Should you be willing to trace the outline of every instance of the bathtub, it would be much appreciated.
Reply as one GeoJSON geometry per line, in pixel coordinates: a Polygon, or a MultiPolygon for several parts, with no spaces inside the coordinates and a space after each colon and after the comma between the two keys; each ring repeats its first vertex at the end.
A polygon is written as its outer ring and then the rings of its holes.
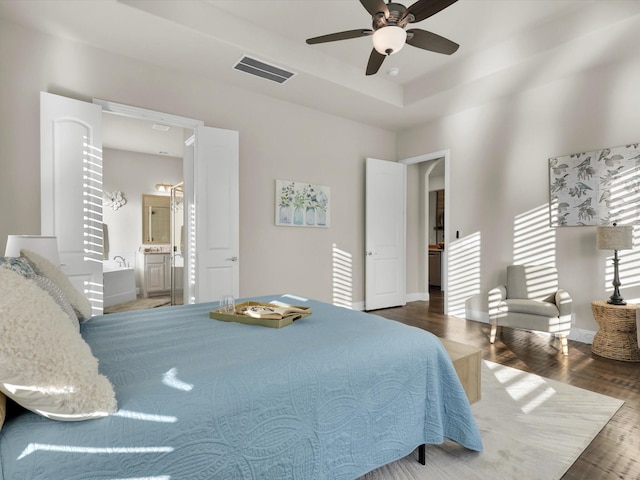
{"type": "Polygon", "coordinates": [[[103,266],[103,307],[107,307],[136,299],[135,280],[135,273],[133,267],[122,267],[118,266],[117,262],[111,261],[104,261],[103,266]]]}

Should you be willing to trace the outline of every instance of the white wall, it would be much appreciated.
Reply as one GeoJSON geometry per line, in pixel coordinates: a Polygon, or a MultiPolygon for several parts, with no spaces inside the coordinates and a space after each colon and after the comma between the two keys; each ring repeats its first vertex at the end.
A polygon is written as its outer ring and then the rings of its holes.
{"type": "MultiPolygon", "coordinates": [[[[477,279],[469,274],[465,294],[448,301],[450,309],[471,316],[487,315],[482,301],[487,290],[505,280],[505,268],[513,259],[514,225],[519,215],[547,207],[549,195],[548,158],[557,156],[640,142],[640,96],[638,92],[640,62],[639,58],[633,62],[608,64],[579,76],[557,80],[541,87],[401,132],[398,139],[398,157],[403,158],[446,149],[451,149],[450,202],[447,206],[450,222],[446,225],[450,239],[454,239],[456,230],[460,231],[459,245],[480,239],[480,253],[475,259],[480,272],[477,279]]],[[[562,286],[573,296],[576,333],[598,330],[590,309],[590,301],[605,299],[611,295],[613,289],[605,283],[606,258],[610,253],[596,250],[595,227],[567,227],[555,229],[555,256],[562,286]]],[[[640,298],[640,289],[627,277],[621,276],[623,297],[628,301],[640,298]]]]}
{"type": "Polygon", "coordinates": [[[98,98],[201,120],[207,125],[240,131],[240,295],[245,296],[287,292],[332,302],[332,261],[333,245],[351,256],[353,268],[352,301],[361,303],[364,298],[364,167],[366,157],[395,160],[396,134],[245,91],[201,77],[192,77],[173,70],[159,68],[62,39],[45,35],[0,19],[0,200],[5,207],[0,212],[0,250],[4,251],[7,234],[40,234],[39,125],[39,92],[44,91],[88,101],[98,98]],[[274,227],[275,178],[330,186],[332,199],[331,226],[327,229],[274,227]]]}

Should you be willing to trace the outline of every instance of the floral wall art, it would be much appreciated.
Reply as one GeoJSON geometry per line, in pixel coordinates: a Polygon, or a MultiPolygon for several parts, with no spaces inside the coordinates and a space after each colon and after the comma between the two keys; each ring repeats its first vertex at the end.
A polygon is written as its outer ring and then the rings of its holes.
{"type": "Polygon", "coordinates": [[[330,227],[330,187],[284,180],[276,180],[275,191],[275,224],[279,226],[312,227],[330,227]]]}
{"type": "Polygon", "coordinates": [[[550,218],[552,227],[564,226],[609,225],[615,222],[622,224],[637,223],[640,213],[640,143],[626,145],[564,156],[549,159],[550,198],[550,218]]]}

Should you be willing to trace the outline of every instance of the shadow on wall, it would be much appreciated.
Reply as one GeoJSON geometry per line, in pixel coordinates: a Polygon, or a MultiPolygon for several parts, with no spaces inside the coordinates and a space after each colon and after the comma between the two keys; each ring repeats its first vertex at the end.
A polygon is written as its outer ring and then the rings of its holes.
{"type": "MultiPolygon", "coordinates": [[[[550,215],[549,204],[545,204],[515,217],[513,227],[513,259],[510,264],[544,265],[556,267],[556,230],[550,227],[550,215]]],[[[463,288],[471,295],[462,297],[464,301],[463,309],[458,300],[457,309],[459,314],[449,313],[458,316],[463,316],[468,319],[488,323],[489,319],[488,290],[480,291],[480,233],[473,236],[478,238],[471,243],[468,236],[460,245],[460,250],[465,252],[466,257],[456,258],[453,264],[460,272],[460,278],[478,279],[478,285],[476,290],[472,292],[467,288],[463,288]],[[477,251],[477,260],[469,262],[470,253],[477,251]]],[[[506,272],[506,264],[503,268],[506,272]]]]}

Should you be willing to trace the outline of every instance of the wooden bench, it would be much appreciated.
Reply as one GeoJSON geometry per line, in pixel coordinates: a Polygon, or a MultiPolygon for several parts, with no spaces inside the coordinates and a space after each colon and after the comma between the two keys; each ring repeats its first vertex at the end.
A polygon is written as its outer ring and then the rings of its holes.
{"type": "Polygon", "coordinates": [[[468,398],[470,405],[481,399],[481,351],[479,348],[440,338],[440,339],[451,358],[459,378],[468,398]]]}

